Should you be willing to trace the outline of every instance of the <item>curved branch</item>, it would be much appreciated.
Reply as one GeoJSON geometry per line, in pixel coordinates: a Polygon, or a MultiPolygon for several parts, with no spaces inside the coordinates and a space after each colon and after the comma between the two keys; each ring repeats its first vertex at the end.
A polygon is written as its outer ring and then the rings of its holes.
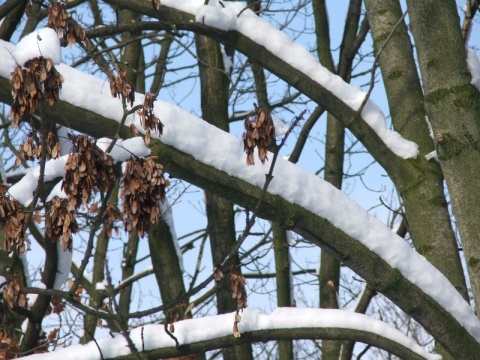
{"type": "MultiPolygon", "coordinates": [[[[320,105],[342,122],[362,143],[372,155],[386,170],[391,175],[407,172],[418,172],[409,162],[404,161],[387,148],[385,144],[375,131],[368,125],[356,111],[337,97],[329,90],[293,65],[285,61],[276,54],[270,51],[265,47],[238,31],[224,31],[196,22],[193,15],[162,4],[158,12],[164,24],[175,24],[176,30],[186,30],[205,35],[220,41],[224,44],[232,47],[244,54],[253,62],[257,63],[302,92],[320,105]]],[[[156,15],[148,2],[136,0],[110,0],[106,2],[121,8],[134,10],[148,16],[156,17],[156,15]]]]}
{"type": "MultiPolygon", "coordinates": [[[[282,159],[278,159],[274,179],[258,211],[258,215],[281,224],[330,252],[338,259],[355,271],[419,322],[451,353],[463,359],[477,359],[480,348],[476,338],[480,337],[480,323],[469,306],[450,283],[432,266],[386,227],[362,211],[342,193],[333,189],[311,174],[282,159]],[[311,188],[310,196],[303,203],[291,200],[297,190],[295,186],[311,188]],[[339,211],[350,216],[333,221],[331,215],[339,211]],[[435,291],[428,288],[435,284],[435,291]],[[352,224],[353,217],[357,223],[352,224]],[[441,294],[436,290],[442,288],[441,294]]],[[[262,196],[262,187],[265,177],[265,168],[259,165],[247,168],[244,164],[244,157],[240,145],[240,140],[169,104],[157,102],[155,109],[168,129],[162,137],[162,141],[152,139],[151,151],[172,175],[215,193],[246,208],[254,208],[262,196]],[[185,137],[187,131],[194,135],[202,145],[203,159],[193,143],[178,140],[178,136],[185,137]],[[219,158],[217,143],[211,143],[200,135],[209,132],[209,138],[221,139],[224,148],[219,158]],[[238,164],[240,170],[233,176],[221,168],[232,163],[238,164]]],[[[114,136],[123,113],[120,100],[111,98],[102,81],[61,64],[59,70],[65,78],[65,83],[75,83],[74,87],[64,86],[60,101],[53,107],[47,107],[45,115],[54,121],[95,137],[114,136]],[[65,100],[70,98],[78,100],[76,106],[65,100]],[[80,104],[76,91],[83,91],[80,104]]],[[[12,103],[8,78],[9,74],[0,73],[0,102],[12,103]]],[[[123,126],[119,134],[125,139],[131,136],[129,127],[123,126]]],[[[0,52],[9,43],[0,42],[0,52]]]]}
{"type": "MultiPolygon", "coordinates": [[[[152,359],[176,357],[252,342],[264,342],[269,341],[311,339],[357,340],[384,350],[401,358],[416,360],[426,359],[439,360],[440,356],[428,353],[398,330],[380,321],[364,315],[340,310],[279,308],[270,315],[266,315],[254,310],[244,309],[239,326],[241,338],[234,338],[232,331],[234,313],[180,321],[175,323],[175,335],[181,346],[176,346],[173,340],[165,333],[163,325],[149,325],[132,330],[129,335],[136,349],[145,349],[140,354],[143,359],[152,359]]],[[[113,338],[98,340],[97,345],[91,342],[80,351],[74,347],[61,350],[55,353],[60,359],[62,352],[67,359],[70,351],[74,351],[78,360],[84,359],[93,360],[100,359],[99,346],[105,359],[125,360],[135,359],[134,355],[129,353],[125,339],[118,335],[113,338]]],[[[52,354],[36,355],[35,360],[48,359],[52,354]]]]}

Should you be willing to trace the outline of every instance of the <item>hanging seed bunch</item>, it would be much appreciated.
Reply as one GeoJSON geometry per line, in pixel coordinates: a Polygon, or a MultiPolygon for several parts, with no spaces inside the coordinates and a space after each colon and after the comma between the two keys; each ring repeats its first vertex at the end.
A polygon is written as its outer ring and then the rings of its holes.
{"type": "Polygon", "coordinates": [[[236,338],[242,337],[238,329],[238,324],[241,320],[239,312],[245,308],[247,303],[246,280],[244,276],[239,273],[236,266],[233,266],[231,270],[230,275],[232,291],[232,298],[237,300],[237,309],[234,320],[233,333],[236,338]]]}
{"type": "Polygon", "coordinates": [[[112,230],[114,227],[114,222],[122,220],[122,217],[120,212],[118,208],[110,203],[108,203],[105,211],[103,215],[104,223],[105,237],[110,238],[112,234],[112,230]]]}
{"type": "Polygon", "coordinates": [[[246,280],[244,276],[239,273],[236,267],[232,267],[230,274],[231,283],[232,289],[232,298],[237,300],[237,311],[245,308],[247,303],[246,280]]]}
{"type": "Polygon", "coordinates": [[[170,185],[163,175],[163,166],[155,162],[155,157],[150,157],[146,159],[132,159],[126,162],[122,180],[122,186],[120,192],[122,200],[122,209],[124,216],[126,230],[130,232],[132,228],[136,228],[142,237],[149,229],[151,224],[157,223],[160,212],[159,201],[164,203],[166,199],[166,188],[170,185]]]}
{"type": "Polygon", "coordinates": [[[50,239],[52,243],[59,241],[64,251],[68,250],[68,251],[72,252],[72,234],[76,233],[79,229],[78,225],[76,221],[74,211],[68,209],[68,199],[61,199],[58,197],[54,197],[51,202],[48,212],[46,214],[46,238],[50,239]]]}
{"type": "Polygon", "coordinates": [[[67,160],[65,168],[65,175],[62,186],[69,199],[68,210],[71,211],[77,208],[82,204],[87,204],[90,200],[92,191],[95,186],[99,185],[103,186],[104,191],[108,190],[111,184],[116,178],[113,167],[113,160],[111,156],[107,154],[97,146],[86,136],[78,136],[70,134],[68,136],[73,143],[71,153],[67,160]]]}
{"type": "MultiPolygon", "coordinates": [[[[26,160],[32,161],[41,157],[43,148],[42,133],[39,138],[36,131],[31,131],[28,135],[25,141],[21,144],[19,150],[21,156],[17,157],[14,165],[16,169],[21,163],[22,158],[26,160]]],[[[46,155],[47,159],[54,159],[58,158],[60,151],[60,144],[57,140],[53,132],[49,132],[47,138],[46,144],[47,148],[46,155]]]]}
{"type": "Polygon", "coordinates": [[[13,278],[2,290],[4,298],[9,308],[12,309],[18,307],[24,308],[27,303],[25,294],[21,288],[20,284],[16,278],[13,278]]]}
{"type": "Polygon", "coordinates": [[[48,19],[47,26],[57,31],[59,39],[65,39],[67,42],[69,47],[71,48],[75,42],[83,41],[88,49],[90,47],[90,43],[85,31],[73,20],[67,12],[66,1],[60,1],[58,2],[53,2],[47,7],[48,19]]]}
{"type": "Polygon", "coordinates": [[[0,359],[5,360],[7,360],[14,359],[16,355],[19,351],[19,344],[12,339],[7,332],[0,331],[0,359]]]}
{"type": "Polygon", "coordinates": [[[222,279],[223,281],[224,275],[220,264],[216,264],[214,267],[214,272],[213,276],[215,281],[215,285],[218,287],[220,286],[222,279]]]}
{"type": "Polygon", "coordinates": [[[9,197],[7,193],[7,185],[0,185],[0,228],[4,233],[4,250],[9,254],[16,246],[22,254],[25,252],[25,243],[26,239],[24,223],[26,216],[20,203],[16,200],[9,197]]]}
{"type": "Polygon", "coordinates": [[[145,137],[145,142],[147,146],[150,144],[150,131],[153,131],[160,135],[164,134],[163,133],[163,124],[153,111],[153,104],[156,99],[156,94],[149,92],[145,95],[143,107],[136,113],[139,115],[141,124],[146,132],[145,137]]]}
{"type": "Polygon", "coordinates": [[[247,165],[254,165],[254,150],[256,146],[258,149],[258,155],[262,163],[263,164],[267,158],[268,145],[274,140],[275,132],[272,117],[268,111],[254,104],[255,110],[249,113],[244,123],[245,130],[246,130],[242,137],[244,144],[244,150],[247,155],[247,165]]]}
{"type": "Polygon", "coordinates": [[[47,100],[50,106],[54,104],[59,100],[59,92],[64,81],[63,77],[55,68],[51,60],[39,57],[28,61],[24,64],[24,68],[20,66],[16,67],[11,74],[10,84],[14,102],[8,116],[13,116],[12,126],[18,126],[20,119],[24,116],[33,113],[38,102],[43,98],[47,100]]]}
{"type": "Polygon", "coordinates": [[[117,97],[121,99],[124,105],[128,101],[132,107],[135,100],[135,93],[134,88],[132,83],[126,79],[126,71],[120,70],[116,78],[112,71],[108,75],[110,86],[111,93],[113,97],[117,97]]]}

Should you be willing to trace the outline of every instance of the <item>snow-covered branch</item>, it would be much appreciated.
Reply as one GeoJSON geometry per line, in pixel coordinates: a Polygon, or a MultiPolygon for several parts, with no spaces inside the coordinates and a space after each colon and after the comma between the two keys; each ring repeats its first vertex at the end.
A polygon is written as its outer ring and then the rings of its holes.
{"type": "MultiPolygon", "coordinates": [[[[368,214],[345,195],[317,177],[282,159],[278,159],[273,180],[258,215],[282,224],[332,252],[346,265],[350,267],[422,324],[452,353],[477,354],[480,350],[480,323],[469,306],[444,276],[406,243],[377,220],[368,214]],[[453,342],[445,335],[446,329],[463,334],[453,342]]],[[[161,141],[152,138],[151,151],[172,175],[214,192],[243,206],[252,208],[257,203],[269,164],[246,167],[241,140],[216,128],[177,107],[158,100],[155,105],[155,111],[166,126],[161,141]]],[[[103,81],[62,64],[58,68],[65,80],[60,100],[54,108],[47,107],[44,115],[56,122],[96,137],[115,135],[122,114],[121,100],[112,98],[103,81]]],[[[8,81],[13,62],[7,60],[0,65],[0,102],[12,103],[8,81]]],[[[130,117],[120,133],[124,138],[131,136],[128,126],[132,124],[142,131],[138,119],[130,117]]],[[[0,42],[0,56],[4,59],[11,59],[5,48],[12,45],[0,42]]],[[[34,169],[24,176],[34,181],[39,172],[34,169]]],[[[55,166],[58,172],[50,175],[62,177],[65,168],[55,166]]],[[[136,98],[141,100],[142,95],[138,93],[136,98]]]]}
{"type": "MultiPolygon", "coordinates": [[[[286,339],[292,340],[301,339],[324,339],[357,340],[385,350],[392,354],[405,359],[420,359],[439,360],[441,356],[428,353],[412,340],[396,329],[380,321],[364,315],[340,310],[278,308],[271,315],[266,315],[256,310],[245,309],[241,314],[241,320],[239,324],[240,338],[234,338],[232,331],[234,313],[180,321],[175,324],[175,335],[181,346],[177,349],[172,338],[166,334],[163,325],[149,325],[137,328],[130,332],[130,337],[138,350],[142,352],[146,359],[166,358],[201,352],[239,344],[243,342],[261,342],[286,339]]],[[[25,359],[37,360],[74,359],[78,360],[113,359],[134,359],[123,336],[117,334],[112,338],[105,338],[83,345],[75,345],[56,352],[29,356],[25,359]]]]}

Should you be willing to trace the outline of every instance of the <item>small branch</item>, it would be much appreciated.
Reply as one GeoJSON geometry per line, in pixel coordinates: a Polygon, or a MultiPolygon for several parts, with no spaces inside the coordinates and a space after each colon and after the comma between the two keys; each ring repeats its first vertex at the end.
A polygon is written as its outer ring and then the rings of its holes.
{"type": "Polygon", "coordinates": [[[106,278],[108,286],[106,288],[110,290],[110,294],[114,309],[118,318],[120,319],[119,324],[117,321],[117,325],[121,330],[122,334],[126,340],[129,348],[136,359],[141,360],[141,357],[131,338],[127,327],[125,327],[125,322],[123,316],[120,311],[118,304],[116,300],[115,295],[112,290],[114,289],[112,282],[111,274],[109,270],[108,264],[108,260],[105,258],[105,268],[106,278]]]}

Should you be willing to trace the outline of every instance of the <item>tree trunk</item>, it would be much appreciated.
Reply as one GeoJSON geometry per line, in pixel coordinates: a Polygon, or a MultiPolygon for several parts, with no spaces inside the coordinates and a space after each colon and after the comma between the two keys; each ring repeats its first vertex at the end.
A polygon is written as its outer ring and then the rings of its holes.
{"type": "MultiPolygon", "coordinates": [[[[440,165],[448,187],[453,211],[460,234],[471,282],[477,313],[480,309],[480,246],[478,238],[480,231],[480,209],[478,205],[480,201],[480,152],[478,147],[480,126],[479,91],[470,83],[471,75],[467,66],[465,48],[462,36],[455,2],[446,0],[436,2],[434,7],[429,1],[408,1],[409,14],[420,66],[425,97],[425,105],[426,113],[432,125],[437,153],[440,160],[440,165]]],[[[447,240],[448,247],[439,248],[436,266],[444,270],[449,278],[458,273],[459,266],[446,268],[447,264],[440,263],[447,260],[444,254],[453,248],[452,240],[447,240]]],[[[435,229],[435,236],[440,238],[449,236],[448,230],[442,230],[438,234],[436,226],[427,227],[423,222],[423,229],[435,229]]],[[[465,297],[464,282],[455,279],[454,284],[465,297]]],[[[443,197],[431,198],[430,203],[436,200],[445,210],[447,205],[443,197]]],[[[450,257],[457,259],[457,255],[450,257]]]]}

